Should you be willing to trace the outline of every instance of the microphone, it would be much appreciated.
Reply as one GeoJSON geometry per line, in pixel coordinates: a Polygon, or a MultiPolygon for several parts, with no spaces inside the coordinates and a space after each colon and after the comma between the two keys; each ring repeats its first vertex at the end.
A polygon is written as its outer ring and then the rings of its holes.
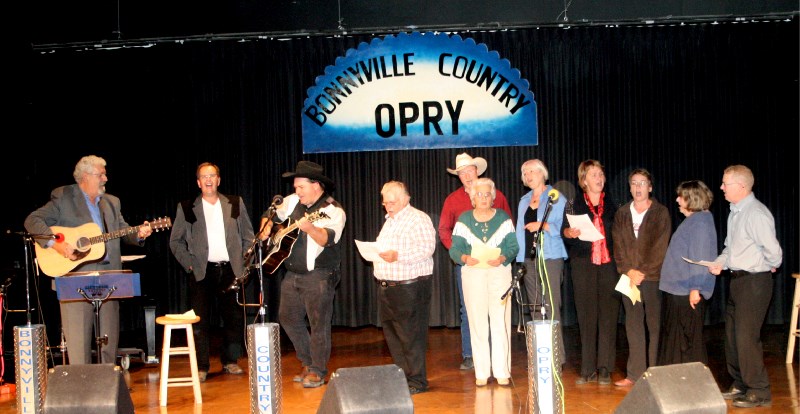
{"type": "Polygon", "coordinates": [[[279,205],[283,203],[283,196],[279,195],[275,195],[272,200],[271,206],[269,207],[273,207],[279,205]]]}
{"type": "Polygon", "coordinates": [[[53,235],[53,239],[54,239],[56,243],[62,243],[65,239],[64,235],[61,233],[57,233],[53,235]]]}
{"type": "Polygon", "coordinates": [[[560,195],[559,191],[555,189],[552,189],[548,192],[549,204],[553,205],[558,199],[560,195]]]}
{"type": "Polygon", "coordinates": [[[524,263],[520,263],[520,264],[514,273],[513,280],[517,281],[523,278],[527,271],[525,267],[524,263]]]}

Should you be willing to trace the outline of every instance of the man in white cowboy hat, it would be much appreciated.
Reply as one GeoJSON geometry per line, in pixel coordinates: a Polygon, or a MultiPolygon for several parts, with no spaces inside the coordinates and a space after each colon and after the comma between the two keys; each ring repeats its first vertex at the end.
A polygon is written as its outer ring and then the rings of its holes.
{"type": "MultiPolygon", "coordinates": [[[[468,153],[461,153],[456,158],[455,169],[446,168],[448,172],[459,177],[462,187],[449,194],[443,205],[438,228],[440,238],[444,246],[449,250],[452,245],[452,231],[460,215],[464,212],[473,208],[469,194],[473,182],[487,170],[487,162],[484,158],[478,157],[473,158],[468,153]]],[[[461,266],[455,264],[454,273],[457,281],[460,303],[460,307],[462,347],[462,362],[460,368],[466,370],[473,368],[471,340],[469,330],[468,320],[464,302],[461,275],[461,266]]],[[[512,218],[511,210],[506,198],[498,189],[492,207],[504,210],[512,218]]]]}
{"type": "Polygon", "coordinates": [[[315,388],[324,384],[331,350],[331,326],[335,289],[340,279],[341,248],[340,242],[346,219],[344,209],[330,194],[335,188],[333,181],[324,175],[323,167],[313,162],[299,161],[294,172],[285,172],[281,177],[293,179],[294,194],[284,197],[282,203],[270,208],[261,218],[262,240],[269,236],[272,225],[272,215],[280,222],[289,221],[298,225],[299,233],[293,244],[288,246],[291,251],[282,263],[286,270],[281,286],[279,312],[279,321],[292,343],[303,368],[301,373],[292,379],[296,382],[301,382],[304,388],[315,388]],[[308,317],[310,332],[306,325],[306,317],[308,317]]]}

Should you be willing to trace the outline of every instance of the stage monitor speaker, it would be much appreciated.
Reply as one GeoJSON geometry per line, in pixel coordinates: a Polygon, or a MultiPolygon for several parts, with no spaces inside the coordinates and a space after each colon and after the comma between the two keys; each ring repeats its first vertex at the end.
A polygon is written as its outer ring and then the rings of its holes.
{"type": "Polygon", "coordinates": [[[638,380],[614,412],[620,414],[658,413],[663,414],[688,413],[696,414],[709,413],[727,414],[727,406],[717,385],[709,369],[703,364],[699,362],[652,367],[638,380]]]}
{"type": "Polygon", "coordinates": [[[121,370],[112,364],[85,364],[81,365],[62,365],[49,369],[45,395],[44,414],[123,414],[134,413],[132,400],[121,370]]]}
{"type": "Polygon", "coordinates": [[[384,413],[414,413],[413,405],[405,376],[402,370],[395,364],[350,368],[340,368],[332,375],[317,412],[319,414],[384,413]]]}

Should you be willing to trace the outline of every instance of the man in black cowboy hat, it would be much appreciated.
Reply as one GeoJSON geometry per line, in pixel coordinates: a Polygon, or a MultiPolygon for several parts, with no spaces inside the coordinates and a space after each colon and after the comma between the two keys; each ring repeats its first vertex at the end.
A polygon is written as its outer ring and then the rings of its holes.
{"type": "MultiPolygon", "coordinates": [[[[279,320],[296,350],[296,355],[303,367],[302,372],[292,379],[307,388],[315,388],[324,385],[331,348],[331,325],[335,290],[340,278],[339,270],[341,259],[340,239],[346,222],[346,215],[340,204],[330,195],[335,188],[333,181],[324,175],[323,167],[313,162],[299,161],[294,172],[286,172],[281,177],[293,179],[294,194],[285,197],[281,203],[264,213],[261,223],[262,231],[261,238],[266,239],[270,234],[273,214],[277,221],[294,224],[300,230],[296,240],[287,247],[291,251],[282,263],[287,271],[281,283],[279,320]],[[310,333],[306,326],[306,315],[310,325],[310,333]]],[[[274,239],[276,247],[286,244],[274,239]]]]}

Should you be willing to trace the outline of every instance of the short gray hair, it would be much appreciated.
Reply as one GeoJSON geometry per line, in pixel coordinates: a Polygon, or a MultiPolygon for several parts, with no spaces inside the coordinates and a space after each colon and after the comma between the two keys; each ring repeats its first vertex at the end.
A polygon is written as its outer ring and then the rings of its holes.
{"type": "Polygon", "coordinates": [[[87,174],[93,173],[93,168],[97,166],[104,167],[106,166],[106,161],[101,157],[93,155],[89,155],[81,158],[76,165],[73,174],[76,183],[80,183],[83,177],[87,174]]]}

